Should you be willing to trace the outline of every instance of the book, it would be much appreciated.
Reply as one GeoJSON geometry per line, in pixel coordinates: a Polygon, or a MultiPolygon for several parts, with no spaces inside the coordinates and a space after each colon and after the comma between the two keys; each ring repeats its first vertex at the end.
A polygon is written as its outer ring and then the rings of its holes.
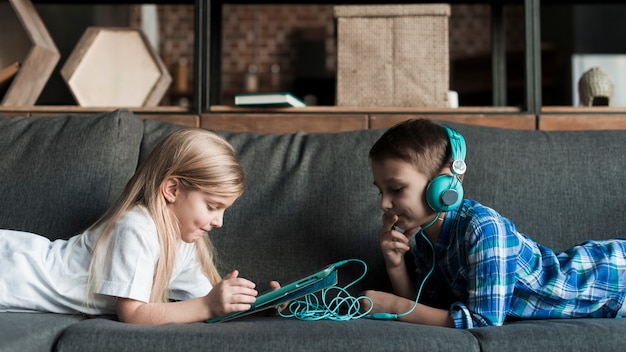
{"type": "Polygon", "coordinates": [[[6,67],[1,69],[0,70],[0,101],[8,89],[10,84],[15,76],[18,72],[20,67],[20,62],[16,62],[6,67]]]}
{"type": "Polygon", "coordinates": [[[286,92],[277,92],[273,93],[261,93],[241,94],[235,95],[235,106],[270,106],[275,107],[279,106],[302,107],[307,106],[304,102],[291,94],[286,92]]]}
{"type": "Polygon", "coordinates": [[[7,82],[16,75],[18,71],[20,66],[19,62],[16,62],[4,68],[0,69],[0,84],[7,82]]]}

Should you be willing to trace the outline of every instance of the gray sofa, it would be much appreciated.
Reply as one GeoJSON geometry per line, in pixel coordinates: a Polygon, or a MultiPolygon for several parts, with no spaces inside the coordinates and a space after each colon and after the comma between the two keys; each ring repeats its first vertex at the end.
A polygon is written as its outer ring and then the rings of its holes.
{"type": "MultiPolygon", "coordinates": [[[[333,134],[288,134],[282,135],[222,132],[238,151],[247,173],[248,187],[238,202],[226,212],[224,228],[210,232],[218,251],[222,274],[237,267],[243,276],[255,281],[262,292],[270,280],[288,281],[334,261],[352,258],[362,259],[370,266],[366,277],[350,290],[355,296],[362,288],[389,289],[377,240],[381,212],[378,205],[378,191],[373,187],[367,152],[382,130],[366,130],[333,134]]],[[[254,316],[224,323],[151,326],[122,324],[113,317],[92,317],[38,313],[0,313],[0,351],[226,351],[294,350],[303,351],[536,351],[595,351],[622,350],[626,345],[626,319],[587,319],[508,322],[505,326],[462,330],[415,325],[399,322],[361,319],[345,322],[322,321],[310,322],[271,316],[254,316]]],[[[451,124],[465,136],[468,146],[465,195],[493,207],[516,222],[520,229],[544,244],[559,250],[587,238],[600,239],[626,234],[626,198],[624,194],[626,155],[626,131],[550,132],[510,130],[451,124]]],[[[71,235],[94,221],[112,203],[131,174],[159,139],[182,126],[149,120],[143,121],[124,109],[116,112],[79,116],[35,118],[0,118],[0,227],[32,231],[55,239],[71,235]]],[[[341,284],[351,281],[360,275],[361,266],[348,264],[338,270],[341,284]]]]}

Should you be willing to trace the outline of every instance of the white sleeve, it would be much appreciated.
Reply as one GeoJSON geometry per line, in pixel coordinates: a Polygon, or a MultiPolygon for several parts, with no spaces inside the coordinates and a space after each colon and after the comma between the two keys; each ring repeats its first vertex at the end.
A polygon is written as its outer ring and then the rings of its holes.
{"type": "Polygon", "coordinates": [[[113,229],[110,237],[111,249],[102,268],[102,281],[96,288],[95,293],[100,294],[133,299],[145,302],[149,302],[153,281],[155,266],[159,256],[159,246],[155,224],[146,211],[139,211],[133,210],[126,214],[113,229]]]}
{"type": "Polygon", "coordinates": [[[169,298],[175,300],[185,300],[193,298],[205,296],[212,288],[210,281],[203,272],[200,264],[197,258],[196,248],[195,244],[186,243],[182,243],[178,255],[178,262],[180,270],[175,270],[170,285],[169,298]]]}

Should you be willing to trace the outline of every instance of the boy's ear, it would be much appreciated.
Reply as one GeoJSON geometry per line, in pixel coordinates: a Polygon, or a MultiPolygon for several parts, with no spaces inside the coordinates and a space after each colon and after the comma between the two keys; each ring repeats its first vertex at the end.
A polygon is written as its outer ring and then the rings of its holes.
{"type": "Polygon", "coordinates": [[[161,185],[161,192],[165,199],[167,203],[171,203],[175,202],[177,194],[178,194],[177,189],[178,191],[178,180],[174,178],[167,178],[161,185]]]}

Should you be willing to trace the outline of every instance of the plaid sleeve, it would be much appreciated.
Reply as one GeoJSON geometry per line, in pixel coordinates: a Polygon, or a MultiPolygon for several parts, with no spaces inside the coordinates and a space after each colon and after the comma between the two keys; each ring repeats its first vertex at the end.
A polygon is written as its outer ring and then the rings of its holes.
{"type": "Polygon", "coordinates": [[[479,315],[477,314],[472,314],[469,310],[466,305],[461,302],[455,302],[450,308],[450,314],[452,318],[454,326],[459,329],[468,329],[479,326],[489,326],[488,322],[479,315]]]}
{"type": "Polygon", "coordinates": [[[516,280],[516,272],[517,256],[520,244],[516,235],[500,217],[496,215],[478,217],[474,218],[468,228],[467,257],[468,279],[468,297],[467,304],[457,303],[452,305],[451,314],[456,326],[460,328],[470,328],[476,326],[498,326],[503,324],[508,311],[516,280]]]}

